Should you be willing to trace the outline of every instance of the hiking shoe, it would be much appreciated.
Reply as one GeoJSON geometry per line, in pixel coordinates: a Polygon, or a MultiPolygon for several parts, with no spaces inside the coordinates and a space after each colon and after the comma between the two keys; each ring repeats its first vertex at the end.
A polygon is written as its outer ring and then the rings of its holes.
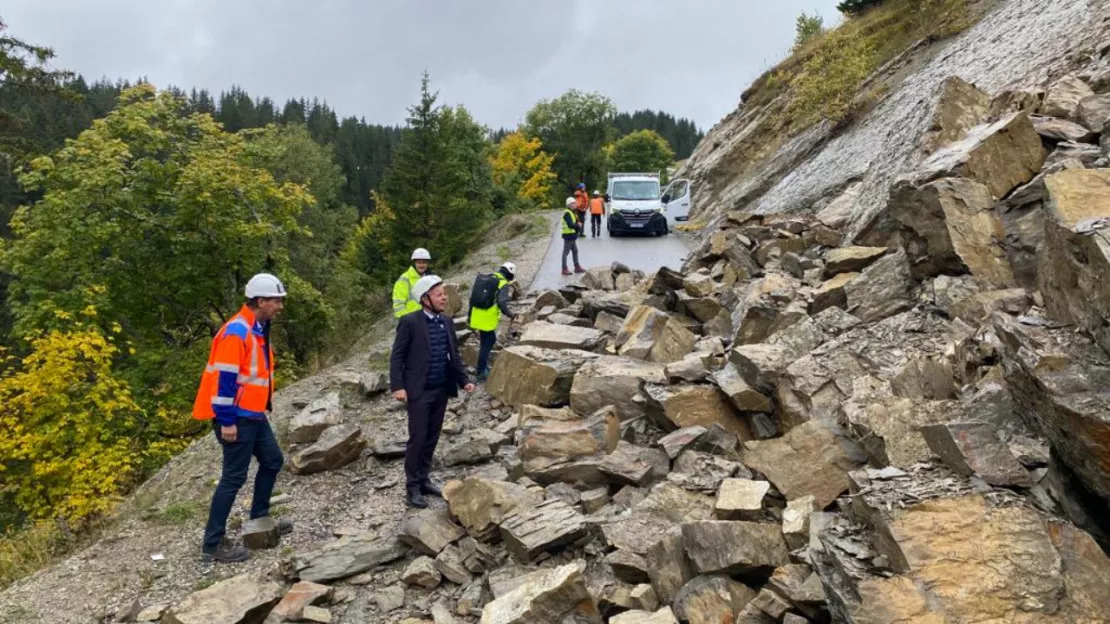
{"type": "Polygon", "coordinates": [[[442,498],[442,490],[436,485],[432,481],[428,480],[422,484],[420,490],[422,494],[442,498]]]}
{"type": "Polygon", "coordinates": [[[411,507],[423,509],[428,507],[427,501],[423,493],[418,490],[408,490],[406,498],[408,503],[411,507]]]}
{"type": "Polygon", "coordinates": [[[580,266],[576,266],[574,272],[577,273],[585,273],[586,271],[587,270],[580,266]]]}
{"type": "Polygon", "coordinates": [[[250,554],[249,550],[242,546],[224,540],[215,551],[206,551],[202,550],[201,561],[204,563],[230,563],[243,562],[250,558],[250,554]]]}
{"type": "Polygon", "coordinates": [[[564,276],[568,276],[572,275],[572,272],[567,269],[563,268],[565,269],[562,269],[562,275],[564,276]]]}

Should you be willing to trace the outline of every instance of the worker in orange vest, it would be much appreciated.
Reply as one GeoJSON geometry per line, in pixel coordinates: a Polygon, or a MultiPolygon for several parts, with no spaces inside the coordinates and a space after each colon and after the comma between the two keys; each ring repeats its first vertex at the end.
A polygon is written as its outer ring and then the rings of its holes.
{"type": "Polygon", "coordinates": [[[586,217],[589,207],[589,195],[585,183],[579,183],[576,188],[573,195],[576,203],[576,211],[579,222],[584,229],[586,222],[586,217]]]}
{"type": "Polygon", "coordinates": [[[599,190],[595,190],[590,201],[590,212],[592,237],[599,237],[601,232],[602,218],[605,213],[605,205],[604,201],[599,190]]]}
{"type": "MultiPolygon", "coordinates": [[[[227,563],[245,561],[250,553],[242,546],[233,544],[225,537],[227,520],[239,490],[245,483],[252,456],[258,459],[250,516],[251,520],[268,517],[270,500],[277,476],[285,460],[266,416],[272,408],[274,359],[270,341],[270,323],[283,309],[287,290],[278,278],[268,273],[260,273],[250,279],[245,288],[246,303],[215,335],[208,360],[194,404],[193,418],[211,421],[216,438],[222,448],[222,474],[213,495],[202,547],[202,561],[227,563]]],[[[294,528],[288,519],[275,521],[279,535],[289,534],[294,528]]]]}

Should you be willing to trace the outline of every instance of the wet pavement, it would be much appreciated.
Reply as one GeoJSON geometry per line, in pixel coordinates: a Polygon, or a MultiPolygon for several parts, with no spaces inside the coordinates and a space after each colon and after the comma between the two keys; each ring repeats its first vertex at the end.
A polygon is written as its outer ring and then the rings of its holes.
{"type": "MultiPolygon", "coordinates": [[[[580,238],[578,242],[580,262],[586,268],[609,265],[615,261],[619,261],[634,269],[652,272],[664,266],[679,270],[689,250],[687,244],[676,232],[662,237],[651,236],[631,236],[611,238],[604,231],[599,238],[580,238]]],[[[552,240],[542,264],[531,285],[530,290],[557,288],[577,281],[582,275],[574,275],[566,277],[561,275],[561,259],[563,244],[560,233],[556,230],[552,235],[552,240]]],[[[573,269],[573,260],[568,257],[568,268],[573,269]]]]}

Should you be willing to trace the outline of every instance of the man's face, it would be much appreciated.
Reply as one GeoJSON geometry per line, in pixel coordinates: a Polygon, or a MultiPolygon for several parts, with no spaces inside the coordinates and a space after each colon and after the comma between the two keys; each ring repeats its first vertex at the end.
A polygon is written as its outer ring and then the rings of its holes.
{"type": "Polygon", "coordinates": [[[258,309],[255,316],[262,321],[270,320],[276,317],[284,308],[284,298],[280,297],[268,297],[264,298],[260,298],[258,302],[258,309]]]}
{"type": "Polygon", "coordinates": [[[429,265],[429,261],[425,260],[415,260],[414,265],[418,273],[422,275],[425,273],[429,265]]]}
{"type": "Polygon", "coordinates": [[[425,295],[430,311],[440,315],[446,308],[447,300],[447,294],[442,284],[438,284],[425,295]]]}

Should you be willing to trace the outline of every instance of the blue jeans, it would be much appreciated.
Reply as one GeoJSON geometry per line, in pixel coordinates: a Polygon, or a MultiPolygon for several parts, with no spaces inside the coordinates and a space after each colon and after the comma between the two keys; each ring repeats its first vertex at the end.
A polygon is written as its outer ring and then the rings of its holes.
{"type": "Polygon", "coordinates": [[[489,357],[496,343],[496,331],[479,331],[480,346],[477,364],[477,375],[488,375],[489,357]]]}
{"type": "Polygon", "coordinates": [[[217,549],[226,531],[226,522],[239,490],[245,483],[252,456],[258,459],[259,467],[255,480],[252,504],[250,514],[251,519],[267,516],[269,512],[269,503],[277,476],[284,462],[283,455],[268,420],[239,418],[236,423],[238,431],[236,441],[228,443],[221,438],[219,425],[213,421],[214,432],[223,450],[222,475],[212,498],[209,516],[204,535],[203,550],[210,553],[217,549]]]}

